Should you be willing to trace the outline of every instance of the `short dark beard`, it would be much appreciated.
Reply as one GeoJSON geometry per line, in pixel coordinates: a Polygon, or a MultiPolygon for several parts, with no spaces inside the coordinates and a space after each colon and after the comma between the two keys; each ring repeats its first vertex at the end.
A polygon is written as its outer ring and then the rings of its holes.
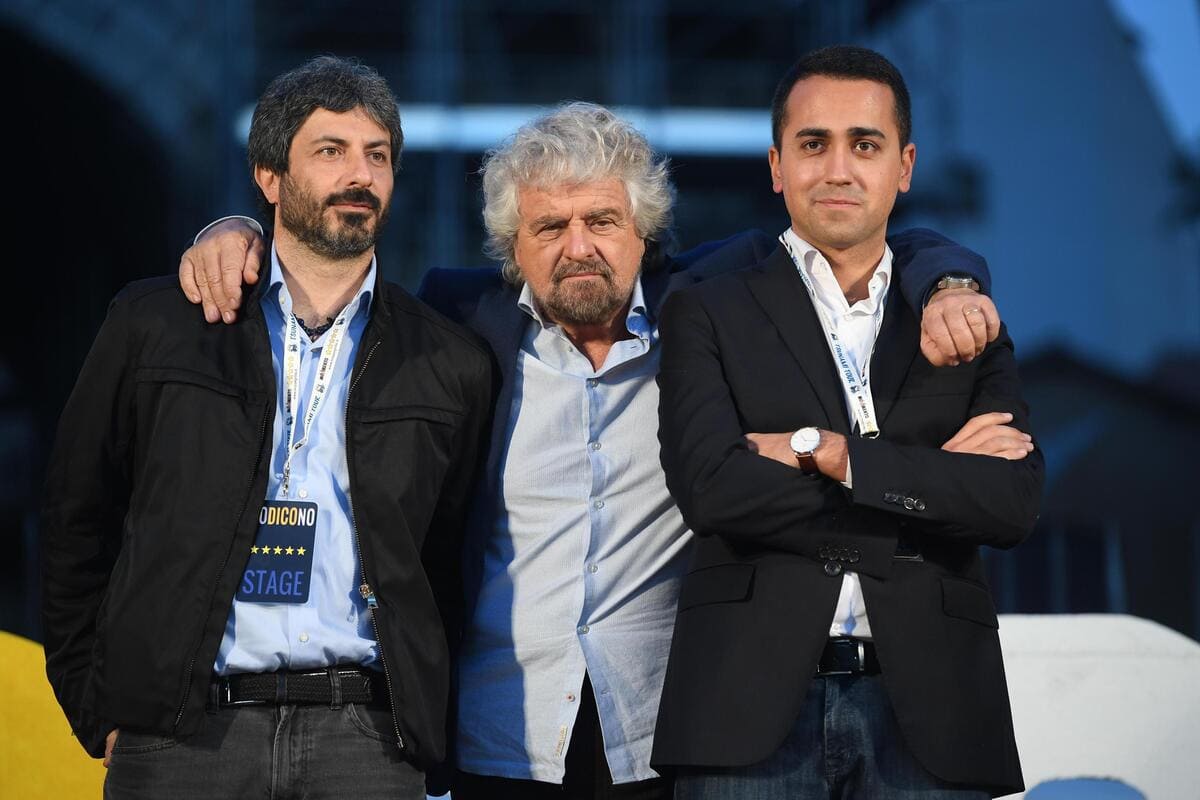
{"type": "Polygon", "coordinates": [[[552,287],[547,297],[537,298],[544,311],[556,322],[577,325],[595,325],[609,322],[613,317],[630,299],[630,292],[624,292],[616,286],[615,273],[609,265],[600,258],[587,261],[566,263],[556,268],[552,276],[552,287]],[[568,291],[563,288],[564,278],[585,273],[597,273],[604,283],[597,285],[594,281],[575,285],[568,291]]]}
{"type": "Polygon", "coordinates": [[[344,260],[360,256],[375,245],[387,219],[390,204],[384,204],[366,188],[351,188],[318,201],[286,173],[281,178],[279,197],[280,223],[301,243],[320,256],[334,260],[344,260]],[[336,211],[337,217],[341,224],[328,223],[323,216],[324,209],[340,203],[360,203],[368,206],[379,215],[373,228],[369,225],[372,215],[367,213],[336,211]]]}

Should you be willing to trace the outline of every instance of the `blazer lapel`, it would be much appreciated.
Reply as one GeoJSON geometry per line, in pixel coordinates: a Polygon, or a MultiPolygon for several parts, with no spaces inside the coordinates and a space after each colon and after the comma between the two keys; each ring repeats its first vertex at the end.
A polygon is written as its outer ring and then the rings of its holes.
{"type": "Polygon", "coordinates": [[[812,301],[796,271],[796,267],[783,247],[779,245],[762,264],[757,272],[746,279],[748,287],[778,331],[787,348],[800,365],[803,373],[811,385],[826,415],[825,425],[828,429],[849,435],[850,427],[843,391],[835,369],[829,347],[812,301]]]}
{"type": "Polygon", "coordinates": [[[913,313],[904,300],[897,276],[898,272],[893,270],[893,285],[889,288],[883,321],[877,337],[871,362],[869,387],[871,391],[877,419],[881,432],[886,432],[885,420],[892,408],[918,350],[919,336],[919,327],[913,313]]]}

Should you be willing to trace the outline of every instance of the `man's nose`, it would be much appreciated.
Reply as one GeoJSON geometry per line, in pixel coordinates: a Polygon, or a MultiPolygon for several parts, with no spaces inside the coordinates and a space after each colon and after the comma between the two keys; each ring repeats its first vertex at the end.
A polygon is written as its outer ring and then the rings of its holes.
{"type": "Polygon", "coordinates": [[[347,184],[353,186],[372,186],[374,176],[368,154],[364,153],[348,157],[346,173],[344,177],[347,184]]]}
{"type": "Polygon", "coordinates": [[[564,256],[576,261],[591,258],[596,252],[591,233],[584,224],[573,225],[567,227],[564,256]]]}
{"type": "Polygon", "coordinates": [[[826,168],[825,181],[830,184],[845,185],[853,182],[853,166],[851,154],[846,149],[839,147],[832,147],[828,153],[825,164],[826,168]]]}

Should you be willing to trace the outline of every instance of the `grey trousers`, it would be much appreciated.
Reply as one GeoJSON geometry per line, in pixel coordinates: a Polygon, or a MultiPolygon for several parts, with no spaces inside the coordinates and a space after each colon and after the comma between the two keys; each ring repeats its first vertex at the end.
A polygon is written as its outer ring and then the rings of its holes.
{"type": "Polygon", "coordinates": [[[401,758],[388,709],[349,704],[337,710],[324,706],[247,706],[221,709],[206,715],[203,729],[194,736],[180,740],[122,730],[118,735],[104,787],[105,800],[192,800],[230,798],[318,800],[325,798],[425,800],[425,775],[401,758]]]}

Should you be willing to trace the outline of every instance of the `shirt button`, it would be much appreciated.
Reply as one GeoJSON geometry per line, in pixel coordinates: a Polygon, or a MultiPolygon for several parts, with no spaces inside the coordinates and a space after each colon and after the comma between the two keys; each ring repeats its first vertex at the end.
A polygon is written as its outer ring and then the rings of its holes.
{"type": "Polygon", "coordinates": [[[306,633],[301,633],[298,638],[301,643],[305,643],[309,641],[309,635],[306,633]]]}
{"type": "Polygon", "coordinates": [[[577,628],[577,632],[582,635],[586,635],[590,630],[590,626],[586,624],[581,625],[577,628]]]}
{"type": "Polygon", "coordinates": [[[568,693],[566,696],[566,700],[572,704],[575,700],[575,695],[572,693],[568,693]]]}
{"type": "Polygon", "coordinates": [[[588,379],[586,383],[589,388],[593,388],[597,385],[598,381],[594,379],[588,379]]]}
{"type": "Polygon", "coordinates": [[[598,510],[603,508],[605,504],[602,499],[598,499],[593,502],[593,507],[598,510]]]}
{"type": "Polygon", "coordinates": [[[595,563],[588,565],[588,572],[593,574],[598,571],[598,567],[595,563]]]}
{"type": "Polygon", "coordinates": [[[594,451],[598,451],[601,447],[601,443],[598,441],[594,441],[589,444],[590,449],[594,451]]]}
{"type": "Polygon", "coordinates": [[[298,492],[298,497],[302,499],[308,497],[308,493],[306,489],[301,488],[298,492]]]}

